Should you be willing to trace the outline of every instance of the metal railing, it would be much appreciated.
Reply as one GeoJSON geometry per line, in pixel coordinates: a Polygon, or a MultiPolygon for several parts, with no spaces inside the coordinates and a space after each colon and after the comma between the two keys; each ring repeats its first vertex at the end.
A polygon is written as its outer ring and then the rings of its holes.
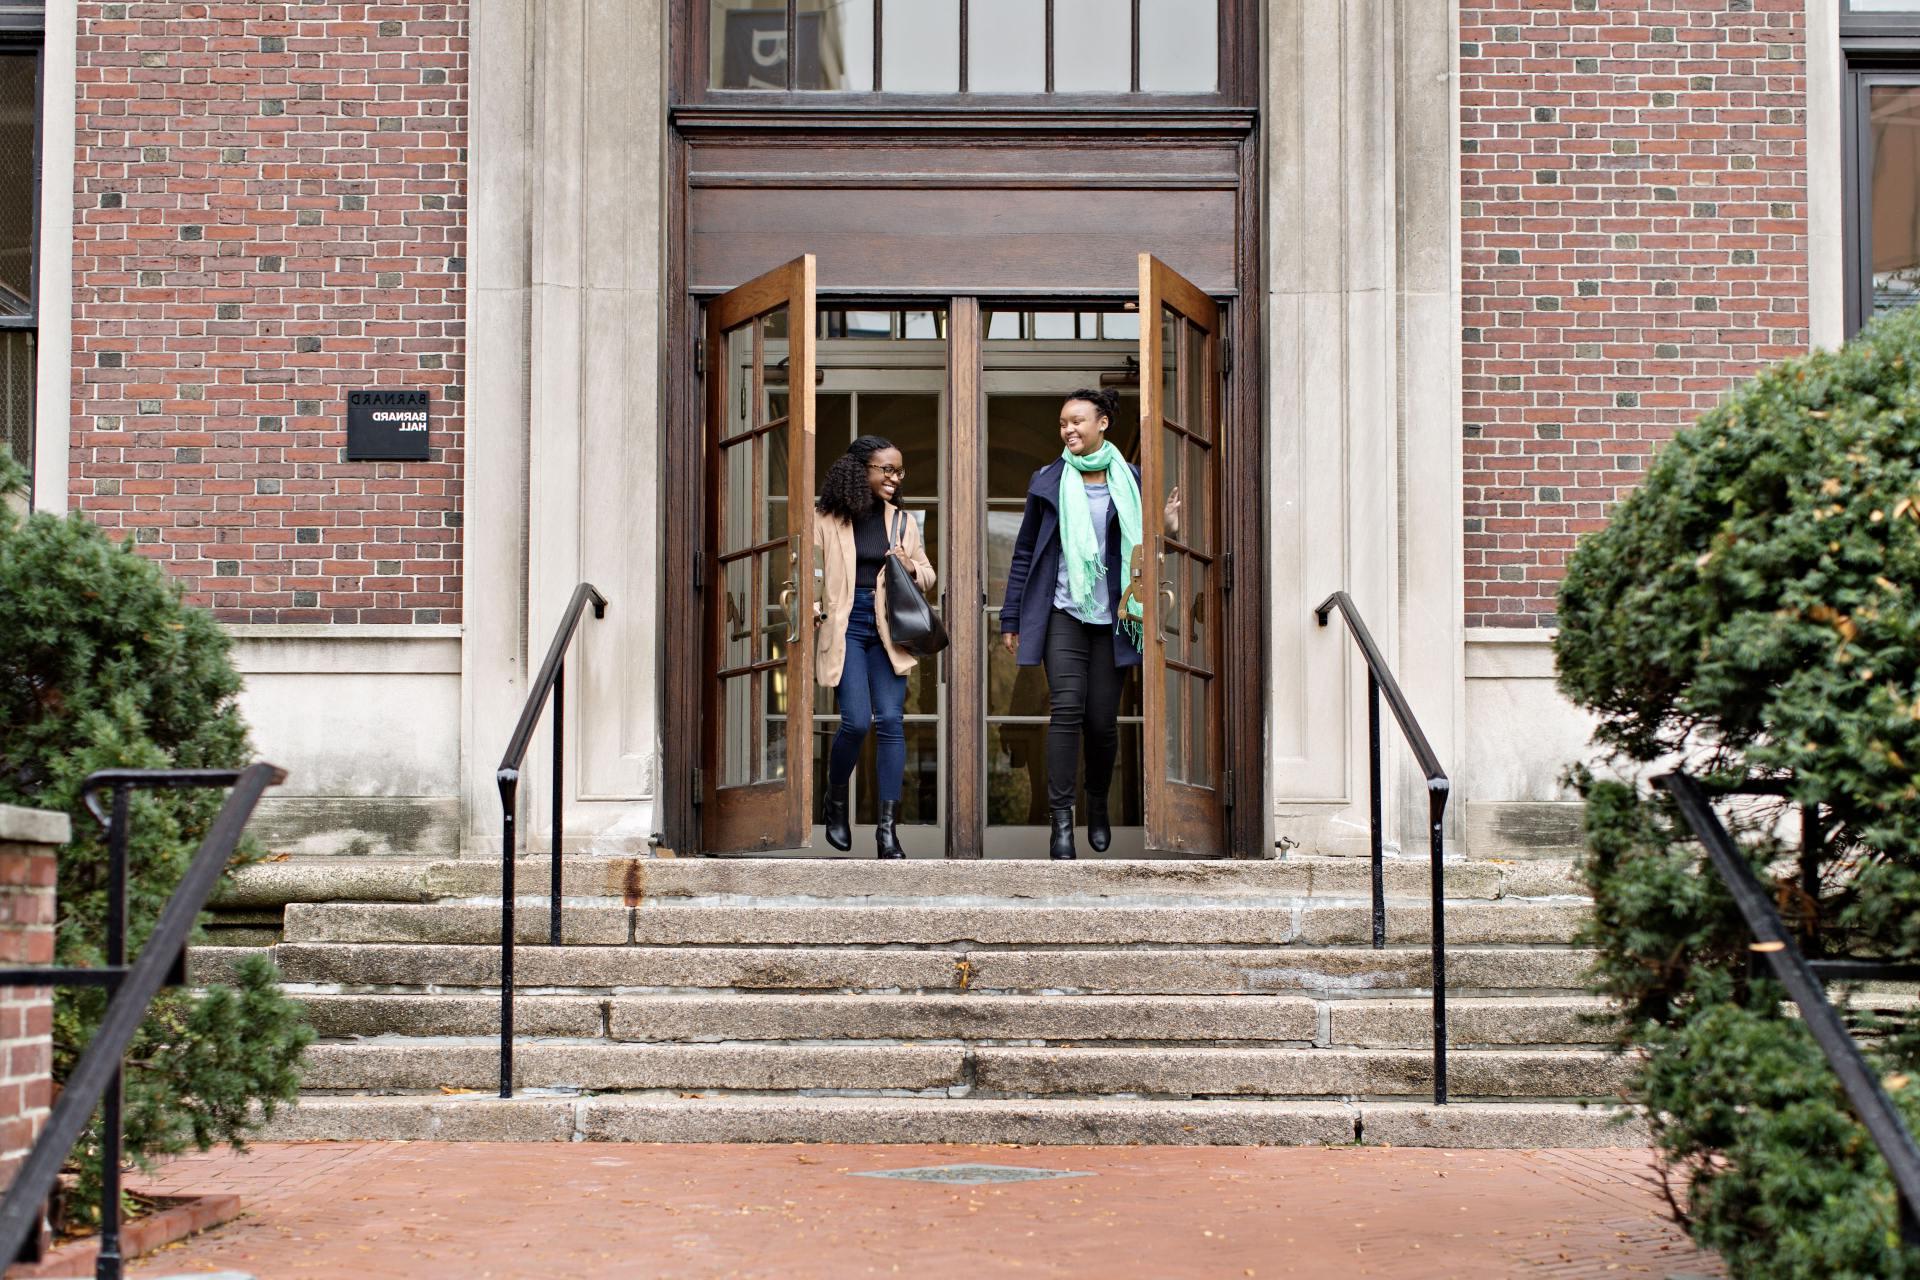
{"type": "Polygon", "coordinates": [[[590,603],[596,618],[604,617],[608,601],[595,587],[585,581],[576,586],[535,679],[495,776],[503,805],[502,885],[501,890],[500,1097],[512,1097],[512,1055],[514,1014],[515,868],[518,788],[522,769],[538,720],[550,697],[552,702],[551,823],[551,867],[549,945],[561,945],[562,862],[564,815],[564,717],[565,657],[583,611],[590,603]]]}
{"type": "MultiPolygon", "coordinates": [[[[1920,974],[1920,966],[1853,958],[1808,960],[1777,911],[1771,896],[1714,811],[1709,786],[1681,771],[1655,779],[1671,793],[1681,814],[1709,855],[1710,864],[1728,891],[1754,940],[1749,955],[1762,959],[1799,1009],[1800,1016],[1840,1083],[1849,1102],[1890,1168],[1898,1196],[1901,1235],[1909,1246],[1920,1246],[1920,1148],[1825,992],[1823,983],[1830,980],[1914,981],[1920,974]]],[[[1816,863],[1820,826],[1817,807],[1805,808],[1802,874],[1816,863]]],[[[1714,789],[1724,794],[1784,794],[1785,788],[1775,780],[1714,789]]]]}
{"type": "Polygon", "coordinates": [[[1319,626],[1326,627],[1331,611],[1338,608],[1368,668],[1368,697],[1372,920],[1372,946],[1379,950],[1386,945],[1381,727],[1380,702],[1383,694],[1427,782],[1430,850],[1431,938],[1434,1102],[1441,1105],[1447,1102],[1447,1054],[1445,922],[1444,907],[1444,815],[1451,794],[1449,781],[1408,702],[1347,591],[1335,591],[1313,611],[1319,626]]]}
{"type": "Polygon", "coordinates": [[[102,986],[111,993],[104,1017],[61,1091],[42,1132],[0,1203],[0,1258],[14,1259],[37,1230],[60,1170],[95,1109],[102,1104],[101,1221],[96,1278],[118,1280],[123,1269],[120,1214],[122,1157],[123,1058],[155,997],[164,986],[185,984],[185,949],[195,923],[230,860],[264,790],[285,780],[285,773],[271,764],[257,763],[243,770],[110,770],[91,774],[80,792],[90,812],[107,830],[109,849],[107,936],[104,965],[96,968],[0,968],[0,987],[102,986]],[[126,963],[128,856],[131,792],[135,790],[227,787],[233,788],[131,967],[126,963]],[[100,792],[112,792],[110,811],[100,806],[100,792]]]}

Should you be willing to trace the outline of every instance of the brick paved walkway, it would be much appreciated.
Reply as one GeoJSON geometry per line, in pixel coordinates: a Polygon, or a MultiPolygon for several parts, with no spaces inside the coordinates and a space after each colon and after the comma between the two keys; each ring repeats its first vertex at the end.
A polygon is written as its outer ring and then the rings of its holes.
{"type": "Polygon", "coordinates": [[[138,1276],[237,1270],[268,1280],[308,1277],[777,1277],[783,1280],[869,1276],[1172,1277],[1495,1277],[1722,1276],[1665,1220],[1643,1151],[1440,1151],[1420,1149],[553,1145],[396,1143],[279,1144],[176,1160],[149,1187],[170,1192],[236,1190],[249,1208],[242,1220],[146,1259],[138,1276]],[[972,1162],[1082,1171],[1094,1176],[959,1187],[848,1175],[853,1172],[972,1162]]]}

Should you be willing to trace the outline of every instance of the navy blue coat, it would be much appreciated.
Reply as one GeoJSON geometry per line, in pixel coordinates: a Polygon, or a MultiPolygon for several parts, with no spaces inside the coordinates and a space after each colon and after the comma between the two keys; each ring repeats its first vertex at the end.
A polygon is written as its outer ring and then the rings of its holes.
{"type": "MultiPolygon", "coordinates": [[[[1000,615],[1002,633],[1019,633],[1017,663],[1021,666],[1043,665],[1046,636],[1062,555],[1057,504],[1059,485],[1067,463],[1058,458],[1034,473],[1027,492],[1023,520],[1012,555],[1006,593],[1000,615]]],[[[1109,503],[1105,577],[1110,613],[1118,619],[1120,597],[1126,580],[1121,563],[1117,508],[1109,503]]],[[[1123,630],[1117,630],[1114,650],[1116,667],[1139,665],[1142,655],[1123,630]]],[[[1137,485],[1140,475],[1138,466],[1132,468],[1137,485]]]]}

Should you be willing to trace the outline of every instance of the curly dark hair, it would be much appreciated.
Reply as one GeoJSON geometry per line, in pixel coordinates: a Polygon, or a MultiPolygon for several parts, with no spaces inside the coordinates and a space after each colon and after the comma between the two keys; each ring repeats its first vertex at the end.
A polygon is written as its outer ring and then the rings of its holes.
{"type": "Polygon", "coordinates": [[[1099,415],[1107,419],[1109,433],[1120,420],[1121,403],[1117,392],[1106,388],[1079,388],[1068,393],[1063,399],[1063,403],[1078,400],[1091,403],[1099,415]]]}
{"type": "Polygon", "coordinates": [[[832,464],[816,498],[816,511],[852,522],[866,515],[873,509],[875,499],[868,477],[868,462],[875,453],[896,447],[888,439],[872,435],[863,435],[852,442],[845,453],[832,464]]]}

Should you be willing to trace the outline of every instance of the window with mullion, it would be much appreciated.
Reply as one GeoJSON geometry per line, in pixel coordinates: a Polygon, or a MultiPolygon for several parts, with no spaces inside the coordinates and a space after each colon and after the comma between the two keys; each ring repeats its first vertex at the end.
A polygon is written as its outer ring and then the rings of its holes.
{"type": "Polygon", "coordinates": [[[1219,0],[687,0],[705,11],[707,50],[706,84],[711,90],[748,92],[930,95],[1214,95],[1221,91],[1221,20],[1219,0]]]}
{"type": "Polygon", "coordinates": [[[38,215],[40,200],[40,95],[44,30],[38,6],[0,5],[0,437],[4,437],[5,455],[31,471],[33,463],[37,358],[38,215]]]}

